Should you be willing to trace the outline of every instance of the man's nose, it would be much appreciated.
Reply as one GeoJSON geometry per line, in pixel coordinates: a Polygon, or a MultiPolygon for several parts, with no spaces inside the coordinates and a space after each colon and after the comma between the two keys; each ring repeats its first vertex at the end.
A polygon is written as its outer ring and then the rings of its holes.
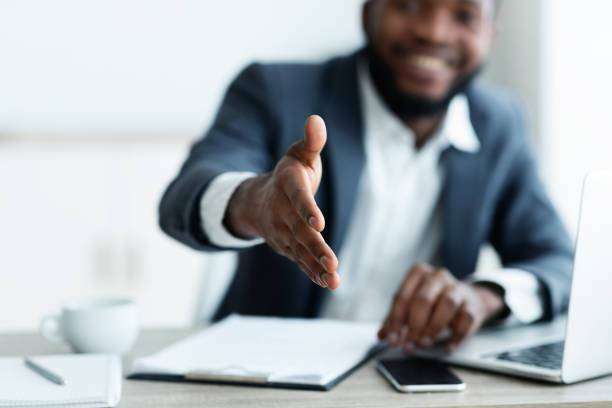
{"type": "Polygon", "coordinates": [[[422,41],[434,44],[447,44],[452,34],[452,16],[450,11],[439,5],[427,7],[422,11],[413,28],[413,29],[416,34],[422,41]]]}

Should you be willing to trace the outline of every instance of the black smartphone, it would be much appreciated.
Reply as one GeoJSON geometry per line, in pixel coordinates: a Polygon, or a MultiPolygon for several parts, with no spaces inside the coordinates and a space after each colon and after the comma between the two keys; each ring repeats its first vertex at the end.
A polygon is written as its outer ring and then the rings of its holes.
{"type": "Polygon", "coordinates": [[[465,388],[465,383],[454,374],[450,370],[445,364],[431,360],[427,360],[414,357],[391,359],[383,359],[378,361],[377,366],[378,371],[392,384],[395,389],[401,392],[449,392],[463,391],[465,388]]]}

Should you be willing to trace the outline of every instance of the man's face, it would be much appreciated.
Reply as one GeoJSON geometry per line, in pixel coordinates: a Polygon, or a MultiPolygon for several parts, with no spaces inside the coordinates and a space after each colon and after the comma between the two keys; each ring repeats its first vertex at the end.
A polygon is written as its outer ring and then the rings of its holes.
{"type": "Polygon", "coordinates": [[[364,11],[364,23],[370,47],[387,67],[393,78],[393,82],[398,93],[407,95],[433,102],[442,101],[458,86],[464,82],[478,70],[484,62],[489,51],[494,33],[494,0],[372,0],[366,4],[364,11]]]}

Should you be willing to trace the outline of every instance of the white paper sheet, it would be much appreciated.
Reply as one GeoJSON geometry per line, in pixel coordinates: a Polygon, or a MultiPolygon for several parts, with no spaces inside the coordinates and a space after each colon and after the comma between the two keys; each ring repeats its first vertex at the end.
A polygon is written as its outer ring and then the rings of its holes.
{"type": "Polygon", "coordinates": [[[109,355],[56,355],[31,357],[32,360],[58,374],[66,380],[66,385],[58,385],[46,379],[26,366],[22,357],[0,358],[0,407],[31,406],[53,406],[76,405],[86,407],[114,406],[119,402],[121,390],[121,363],[118,357],[109,355]]]}
{"type": "Polygon", "coordinates": [[[182,375],[192,374],[206,376],[220,375],[264,378],[270,382],[323,385],[341,375],[361,361],[376,342],[377,325],[329,320],[267,318],[232,315],[221,322],[170,346],[151,356],[136,360],[133,367],[133,373],[175,374],[182,375]]]}

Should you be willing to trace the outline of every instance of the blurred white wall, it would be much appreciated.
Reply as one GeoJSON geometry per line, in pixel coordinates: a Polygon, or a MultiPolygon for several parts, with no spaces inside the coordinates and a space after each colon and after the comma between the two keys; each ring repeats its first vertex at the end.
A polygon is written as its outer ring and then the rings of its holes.
{"type": "Polygon", "coordinates": [[[536,0],[512,0],[502,2],[498,22],[498,28],[495,42],[485,74],[486,78],[495,83],[509,88],[521,98],[527,113],[535,145],[538,146],[541,134],[541,110],[542,100],[541,81],[542,63],[541,58],[544,42],[542,34],[544,29],[542,19],[545,12],[542,1],[536,0]]]}
{"type": "Polygon", "coordinates": [[[609,42],[612,37],[612,26],[610,19],[612,12],[612,1],[585,0],[578,2],[567,0],[543,0],[545,12],[543,22],[545,27],[542,83],[543,143],[542,149],[547,180],[554,198],[571,231],[575,232],[578,220],[579,206],[583,177],[589,171],[595,169],[612,169],[612,122],[610,118],[612,86],[612,49],[609,42]]]}
{"type": "Polygon", "coordinates": [[[1,0],[0,25],[0,85],[3,95],[0,99],[0,131],[25,133],[80,133],[136,133],[192,136],[201,132],[216,109],[219,98],[228,81],[245,64],[255,59],[318,59],[342,50],[349,50],[359,42],[360,34],[358,12],[362,0],[327,1],[237,0],[210,1],[190,0],[112,0],[98,1],[60,0],[1,0]]]}

